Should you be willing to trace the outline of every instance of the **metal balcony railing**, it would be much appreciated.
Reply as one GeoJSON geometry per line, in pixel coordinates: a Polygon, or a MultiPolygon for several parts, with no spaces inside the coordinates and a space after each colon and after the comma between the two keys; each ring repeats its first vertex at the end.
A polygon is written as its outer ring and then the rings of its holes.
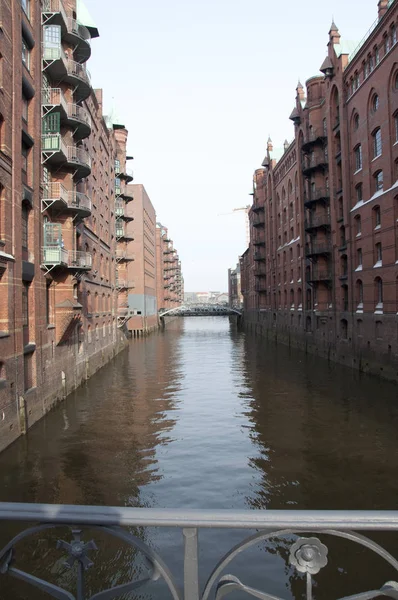
{"type": "Polygon", "coordinates": [[[66,114],[68,110],[68,104],[61,88],[42,88],[42,106],[61,106],[64,110],[66,114]]]}
{"type": "Polygon", "coordinates": [[[326,213],[321,213],[312,215],[305,219],[305,227],[307,230],[322,227],[330,227],[330,214],[325,212],[326,213]]]}
{"type": "Polygon", "coordinates": [[[324,187],[320,187],[313,190],[307,191],[304,192],[304,204],[310,204],[314,202],[328,200],[330,197],[330,192],[329,188],[324,187]]]}
{"type": "Polygon", "coordinates": [[[92,85],[90,82],[91,78],[90,74],[85,65],[74,61],[68,58],[65,58],[67,72],[69,75],[80,79],[88,85],[92,85]]]}
{"type": "Polygon", "coordinates": [[[68,250],[59,245],[55,245],[53,246],[46,246],[42,248],[42,264],[48,266],[48,265],[55,266],[63,266],[74,269],[92,269],[92,256],[89,252],[68,250]]]}
{"type": "Polygon", "coordinates": [[[67,22],[67,27],[69,32],[75,35],[88,44],[90,44],[91,40],[91,36],[87,28],[71,17],[68,17],[67,22]]]}
{"type": "Polygon", "coordinates": [[[125,214],[125,203],[124,201],[116,200],[115,203],[115,213],[116,217],[123,217],[125,214]]]}
{"type": "Polygon", "coordinates": [[[265,225],[265,215],[264,211],[260,211],[260,212],[254,214],[252,222],[254,227],[261,227],[265,225]]]}
{"type": "Polygon", "coordinates": [[[306,245],[305,250],[305,252],[307,256],[323,254],[327,254],[331,252],[331,244],[328,240],[323,242],[316,242],[306,245]]]}
{"type": "Polygon", "coordinates": [[[86,212],[91,213],[92,205],[90,198],[85,194],[74,190],[70,191],[65,188],[60,182],[50,182],[43,185],[42,201],[44,205],[44,208],[48,208],[55,202],[60,202],[64,204],[66,208],[79,211],[80,210],[86,212]]]}
{"type": "Polygon", "coordinates": [[[42,152],[48,152],[52,153],[61,152],[65,156],[65,160],[68,155],[68,148],[64,142],[60,133],[51,133],[47,134],[42,134],[42,152]]]}
{"type": "Polygon", "coordinates": [[[68,163],[74,163],[80,165],[86,166],[86,167],[91,169],[91,158],[87,152],[83,149],[75,146],[67,146],[67,155],[68,163]]]}
{"type": "Polygon", "coordinates": [[[309,131],[308,131],[304,138],[302,146],[303,150],[306,146],[310,146],[319,141],[323,143],[327,137],[327,130],[326,130],[322,128],[313,128],[309,131]]]}
{"type": "Polygon", "coordinates": [[[135,283],[134,282],[130,280],[119,279],[116,281],[116,285],[117,289],[121,290],[122,289],[132,289],[135,287],[135,283]]]}
{"type": "Polygon", "coordinates": [[[80,122],[87,125],[91,128],[92,124],[91,117],[89,113],[85,108],[80,106],[76,104],[69,103],[67,106],[67,114],[69,118],[80,122]]]}
{"type": "MultiPolygon", "coordinates": [[[[125,552],[132,563],[127,583],[101,590],[97,598],[115,598],[140,589],[160,578],[174,600],[217,600],[234,593],[241,597],[255,597],[265,600],[281,600],[267,593],[266,562],[268,556],[280,555],[280,559],[285,565],[286,577],[295,577],[297,597],[311,600],[315,589],[318,597],[322,598],[322,585],[333,577],[340,560],[339,545],[357,556],[358,568],[356,579],[359,592],[349,596],[350,600],[365,600],[381,596],[398,598],[398,562],[394,556],[364,532],[398,532],[398,511],[268,510],[237,511],[229,510],[184,510],[121,507],[0,503],[0,523],[22,522],[36,524],[18,532],[0,551],[0,581],[2,585],[8,577],[19,579],[54,598],[86,598],[84,591],[87,571],[100,559],[96,552],[107,553],[107,541],[120,542],[120,553],[125,552]],[[67,584],[73,583],[76,591],[75,597],[62,587],[65,578],[60,577],[56,584],[48,582],[21,569],[27,568],[26,557],[20,566],[15,550],[25,543],[29,548],[38,543],[37,534],[50,546],[61,550],[65,558],[65,565],[73,569],[67,584]],[[206,539],[206,534],[199,538],[198,534],[210,529],[247,531],[247,535],[220,558],[219,562],[204,573],[202,569],[202,556],[199,540],[206,539]],[[130,533],[132,527],[136,533],[145,528],[171,528],[179,530],[183,541],[181,573],[172,572],[167,563],[170,548],[156,550],[137,534],[130,533]],[[361,565],[367,553],[377,561],[386,561],[390,574],[390,581],[378,580],[376,589],[366,590],[361,565]],[[249,566],[246,573],[253,573],[257,565],[261,571],[262,589],[255,589],[245,575],[245,552],[249,566]],[[234,574],[233,559],[240,557],[239,570],[241,580],[234,574]],[[262,556],[254,563],[256,548],[262,556]],[[63,528],[62,539],[55,541],[63,528]],[[206,582],[200,590],[199,580],[206,582]],[[315,535],[322,534],[322,541],[315,535]]],[[[42,558],[54,568],[58,557],[48,552],[42,558]]],[[[154,598],[164,598],[164,594],[156,595],[156,588],[150,587],[154,598]]],[[[183,314],[184,309],[175,309],[174,314],[183,314]]]]}
{"type": "Polygon", "coordinates": [[[328,160],[324,153],[314,153],[311,157],[303,158],[302,163],[302,171],[305,173],[320,168],[325,168],[328,164],[328,160]]]}
{"type": "Polygon", "coordinates": [[[50,18],[49,15],[57,13],[61,14],[64,20],[65,24],[67,24],[68,20],[67,14],[64,6],[62,0],[43,0],[42,10],[43,20],[44,25],[48,20],[50,18]]]}
{"type": "Polygon", "coordinates": [[[320,282],[325,281],[323,282],[331,281],[332,277],[332,273],[330,268],[324,267],[313,267],[311,272],[309,276],[309,281],[316,282],[320,282]]]}

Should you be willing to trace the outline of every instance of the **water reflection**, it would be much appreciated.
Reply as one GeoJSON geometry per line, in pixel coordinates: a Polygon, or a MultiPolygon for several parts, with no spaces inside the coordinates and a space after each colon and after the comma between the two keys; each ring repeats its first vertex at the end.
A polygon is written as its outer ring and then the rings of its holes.
{"type": "MultiPolygon", "coordinates": [[[[348,509],[395,508],[398,484],[395,475],[398,464],[398,455],[395,442],[398,412],[396,386],[373,379],[360,377],[345,369],[239,332],[226,318],[177,319],[166,332],[136,341],[122,354],[0,456],[1,500],[137,506],[255,509],[278,508],[348,509]]],[[[316,577],[320,584],[315,594],[324,599],[377,587],[393,576],[390,569],[353,544],[329,538],[330,565],[316,577]],[[360,586],[357,581],[358,558],[363,559],[360,586]]],[[[246,583],[282,597],[302,596],[303,582],[288,565],[289,539],[277,539],[260,545],[236,560],[232,571],[246,583]]],[[[90,580],[93,591],[112,580],[119,583],[134,572],[141,572],[142,564],[134,551],[123,549],[117,541],[103,541],[90,580]]],[[[54,581],[69,580],[62,567],[60,554],[54,554],[53,546],[59,531],[50,536],[41,536],[38,550],[37,541],[23,548],[19,556],[23,564],[33,562],[37,570],[46,561],[50,568],[46,572],[54,581]]],[[[159,550],[182,582],[182,538],[178,530],[137,530],[139,537],[159,550]]],[[[209,531],[201,533],[201,582],[222,555],[247,534],[241,532],[209,531]]],[[[41,598],[15,584],[6,583],[7,599],[41,598]]],[[[0,527],[0,543],[11,536],[15,526],[0,527]]],[[[378,536],[386,546],[395,550],[393,536],[378,536]]],[[[142,597],[152,597],[150,589],[142,597]]]]}

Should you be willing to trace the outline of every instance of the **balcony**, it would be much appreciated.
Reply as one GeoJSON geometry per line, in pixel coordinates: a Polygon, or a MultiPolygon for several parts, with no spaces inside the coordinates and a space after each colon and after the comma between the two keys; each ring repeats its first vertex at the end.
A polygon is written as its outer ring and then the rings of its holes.
{"type": "Polygon", "coordinates": [[[323,212],[318,214],[312,214],[307,218],[305,220],[305,227],[306,231],[313,231],[320,228],[330,229],[330,214],[326,212],[323,212]]]}
{"type": "Polygon", "coordinates": [[[259,213],[253,215],[253,218],[252,223],[254,227],[264,227],[265,225],[265,215],[264,211],[260,211],[259,213]]]}
{"type": "Polygon", "coordinates": [[[267,291],[267,288],[265,280],[261,279],[260,279],[255,282],[255,291],[258,293],[263,293],[267,291]]]}
{"type": "Polygon", "coordinates": [[[325,203],[330,200],[330,192],[329,188],[324,187],[318,188],[308,191],[304,191],[304,202],[305,206],[310,207],[318,202],[325,203]]]}
{"type": "Polygon", "coordinates": [[[260,247],[257,248],[256,247],[253,255],[254,261],[264,261],[266,260],[265,249],[266,248],[260,247]]]}
{"type": "Polygon", "coordinates": [[[92,124],[90,113],[83,107],[73,103],[68,103],[63,92],[60,88],[51,88],[47,89],[42,89],[42,104],[44,117],[50,114],[59,113],[61,122],[72,128],[74,137],[77,141],[90,136],[92,124]]]}
{"type": "Polygon", "coordinates": [[[62,0],[44,0],[42,7],[42,25],[60,25],[63,33],[67,31],[68,17],[65,8],[63,4],[62,0]]]}
{"type": "Polygon", "coordinates": [[[251,207],[251,210],[255,213],[257,213],[265,210],[264,207],[264,205],[253,204],[251,207]]]}
{"type": "Polygon", "coordinates": [[[116,224],[116,239],[118,240],[122,240],[130,241],[134,240],[134,238],[133,234],[128,231],[126,226],[125,224],[120,222],[121,221],[117,221],[116,224]]]}
{"type": "Polygon", "coordinates": [[[119,262],[130,262],[135,260],[135,254],[131,253],[126,250],[118,249],[116,249],[116,260],[119,262]]]}
{"type": "Polygon", "coordinates": [[[306,256],[309,257],[320,255],[327,255],[331,253],[331,244],[328,240],[323,242],[317,242],[311,243],[306,245],[305,250],[306,256]]]}
{"type": "Polygon", "coordinates": [[[49,78],[55,81],[65,81],[74,87],[74,97],[77,102],[87,99],[91,92],[90,74],[84,65],[69,58],[61,46],[56,44],[52,45],[45,42],[42,46],[43,70],[49,78]]]}
{"type": "Polygon", "coordinates": [[[126,185],[124,189],[121,193],[122,198],[124,199],[126,203],[130,202],[134,200],[133,191],[128,189],[126,185]]]}
{"type": "Polygon", "coordinates": [[[71,17],[67,17],[67,28],[63,35],[63,40],[72,46],[74,50],[74,56],[78,63],[84,63],[90,58],[91,52],[91,36],[87,28],[71,17]]]}
{"type": "Polygon", "coordinates": [[[311,175],[314,172],[318,170],[325,171],[328,167],[328,160],[323,153],[319,153],[317,152],[310,156],[306,157],[302,160],[302,170],[304,175],[307,176],[311,175]]]}
{"type": "Polygon", "coordinates": [[[91,213],[92,207],[91,201],[87,195],[83,193],[75,191],[68,191],[61,183],[55,182],[43,184],[42,203],[42,211],[52,209],[59,211],[69,210],[74,212],[82,218],[88,217],[91,213]]]}
{"type": "Polygon", "coordinates": [[[121,200],[116,200],[115,203],[115,214],[116,218],[120,218],[127,222],[130,222],[134,220],[134,218],[126,213],[125,206],[125,202],[121,200]]]}
{"type": "Polygon", "coordinates": [[[67,250],[60,245],[55,245],[53,246],[46,246],[42,248],[42,266],[49,270],[55,267],[62,267],[74,270],[91,270],[92,266],[92,255],[89,253],[81,251],[67,250]]]}
{"type": "Polygon", "coordinates": [[[327,139],[327,132],[323,128],[315,129],[309,131],[305,137],[302,146],[302,150],[306,152],[312,147],[317,144],[324,145],[327,139]]]}
{"type": "Polygon", "coordinates": [[[60,133],[54,133],[52,134],[46,134],[42,135],[42,146],[43,164],[51,164],[55,166],[66,166],[74,169],[74,174],[80,179],[85,177],[91,173],[91,159],[87,152],[83,149],[75,146],[67,146],[64,142],[60,133]]]}
{"type": "Polygon", "coordinates": [[[89,136],[91,132],[92,126],[91,116],[87,110],[83,107],[72,103],[67,104],[67,118],[74,131],[73,133],[75,140],[80,140],[89,136]]]}
{"type": "Polygon", "coordinates": [[[264,263],[257,261],[256,260],[254,267],[254,273],[255,277],[265,277],[266,275],[266,266],[264,263]]]}
{"type": "Polygon", "coordinates": [[[332,274],[331,269],[327,267],[323,267],[313,266],[308,280],[309,283],[328,283],[332,281],[332,274]]]}
{"type": "Polygon", "coordinates": [[[120,178],[124,180],[126,184],[131,183],[134,179],[133,171],[130,169],[124,169],[124,171],[120,172],[118,175],[120,178]]]}
{"type": "Polygon", "coordinates": [[[119,290],[127,289],[131,289],[135,288],[135,284],[132,280],[117,279],[116,284],[116,288],[119,290]]]}

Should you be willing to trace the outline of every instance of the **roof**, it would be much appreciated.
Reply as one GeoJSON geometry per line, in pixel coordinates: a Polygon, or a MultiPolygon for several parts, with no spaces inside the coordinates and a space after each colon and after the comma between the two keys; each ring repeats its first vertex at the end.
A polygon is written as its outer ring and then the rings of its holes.
{"type": "Polygon", "coordinates": [[[77,0],[76,4],[77,20],[82,25],[86,26],[89,31],[92,38],[99,37],[99,33],[98,29],[87,8],[82,0],[77,0]]]}
{"type": "Polygon", "coordinates": [[[349,55],[357,48],[358,44],[358,42],[350,40],[340,40],[340,44],[334,44],[334,48],[336,55],[338,58],[342,55],[349,55]]]}

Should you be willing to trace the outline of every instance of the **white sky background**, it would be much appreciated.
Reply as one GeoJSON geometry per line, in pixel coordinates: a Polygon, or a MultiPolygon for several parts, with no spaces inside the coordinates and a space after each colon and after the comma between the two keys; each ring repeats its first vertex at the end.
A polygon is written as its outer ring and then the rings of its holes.
{"type": "Polygon", "coordinates": [[[377,0],[170,0],[119,0],[115,2],[100,0],[84,0],[101,33],[92,43],[93,53],[88,65],[94,87],[103,87],[106,112],[114,103],[118,115],[129,130],[128,151],[136,159],[129,164],[134,169],[135,183],[143,183],[156,209],[158,220],[168,227],[182,261],[186,291],[227,290],[227,268],[236,265],[238,256],[246,249],[244,212],[221,216],[217,215],[251,203],[252,171],[261,166],[269,133],[276,148],[282,146],[285,138],[293,139],[293,125],[288,118],[294,106],[296,84],[299,76],[303,84],[310,77],[317,74],[325,56],[328,33],[333,16],[343,38],[360,41],[377,16],[377,0]]]}

